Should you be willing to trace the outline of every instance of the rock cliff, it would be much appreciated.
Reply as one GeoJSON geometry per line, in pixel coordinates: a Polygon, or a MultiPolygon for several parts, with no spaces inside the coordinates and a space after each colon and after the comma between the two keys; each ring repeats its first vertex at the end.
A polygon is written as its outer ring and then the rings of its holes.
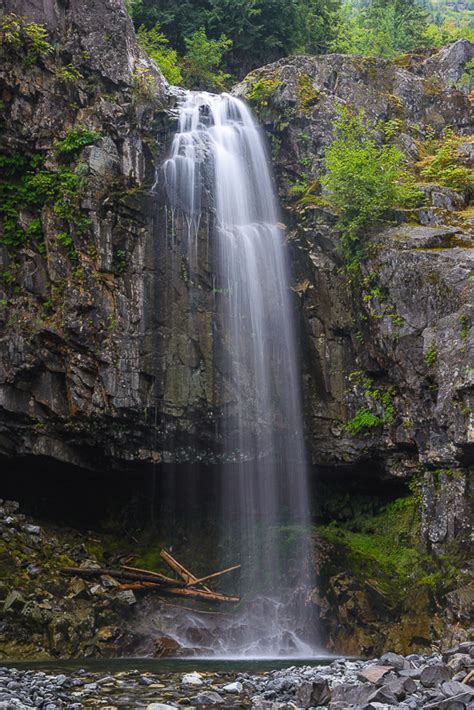
{"type": "MultiPolygon", "coordinates": [[[[333,124],[342,105],[365,113],[383,141],[383,125],[394,126],[395,140],[412,166],[424,158],[427,141],[441,137],[448,127],[459,136],[457,159],[460,165],[472,164],[471,109],[468,98],[454,87],[473,54],[473,46],[462,41],[428,56],[402,58],[398,63],[348,56],[302,57],[283,60],[253,72],[235,91],[251,101],[268,135],[286,218],[300,314],[309,449],[322,478],[331,479],[338,470],[337,482],[319,490],[332,504],[322,512],[322,520],[342,521],[339,532],[328,530],[326,535],[346,562],[334,563],[334,547],[321,552],[320,567],[331,601],[320,600],[335,647],[371,650],[377,630],[364,635],[374,618],[389,621],[383,632],[400,649],[431,643],[445,625],[426,612],[432,602],[420,603],[420,599],[434,590],[418,589],[411,601],[396,602],[391,594],[370,588],[369,574],[381,575],[381,570],[365,569],[355,584],[342,571],[363,563],[348,560],[353,552],[359,554],[357,534],[364,531],[359,515],[357,495],[398,494],[405,483],[412,492],[404,502],[415,501],[422,518],[416,537],[436,556],[468,548],[473,454],[473,243],[470,185],[458,190],[426,181],[420,185],[425,197],[420,208],[385,214],[386,220],[364,237],[365,249],[357,270],[346,269],[339,247],[335,219],[317,200],[324,153],[333,138],[333,124]],[[354,496],[352,504],[335,505],[342,487],[354,496]],[[341,612],[337,620],[329,618],[336,604],[341,612]],[[405,616],[416,607],[418,611],[408,623],[405,616]]],[[[377,541],[377,525],[390,525],[390,508],[385,497],[367,528],[377,541]]],[[[470,596],[465,556],[461,555],[460,596],[470,596]]],[[[447,624],[465,626],[465,611],[450,614],[447,624]]],[[[393,535],[404,535],[402,545],[410,546],[409,523],[406,530],[392,530],[393,535]]],[[[374,548],[368,551],[366,562],[382,561],[374,548]]],[[[385,542],[396,547],[397,538],[385,542]]]]}

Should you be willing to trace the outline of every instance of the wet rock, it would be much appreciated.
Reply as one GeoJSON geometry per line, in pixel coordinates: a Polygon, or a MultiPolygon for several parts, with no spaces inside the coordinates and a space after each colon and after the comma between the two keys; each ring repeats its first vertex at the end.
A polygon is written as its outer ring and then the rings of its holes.
{"type": "Polygon", "coordinates": [[[426,666],[421,672],[420,679],[422,685],[427,688],[437,688],[442,682],[451,680],[453,673],[453,671],[446,665],[437,664],[435,665],[426,666]]]}
{"type": "Polygon", "coordinates": [[[116,595],[115,599],[122,604],[129,606],[136,604],[137,600],[132,590],[120,590],[116,595]]]}
{"type": "Polygon", "coordinates": [[[203,685],[203,680],[201,674],[195,672],[194,672],[183,675],[181,682],[184,685],[196,687],[203,685]]]}
{"type": "Polygon", "coordinates": [[[224,703],[223,699],[217,692],[213,691],[206,691],[196,696],[192,699],[193,703],[198,706],[203,705],[218,705],[224,703]]]}
{"type": "Polygon", "coordinates": [[[3,607],[3,611],[5,612],[9,610],[20,610],[24,607],[26,602],[22,594],[16,590],[12,590],[7,596],[4,602],[3,607]]]}
{"type": "Polygon", "coordinates": [[[24,530],[28,533],[32,535],[39,535],[41,531],[41,528],[37,525],[27,524],[24,526],[24,530]]]}
{"type": "Polygon", "coordinates": [[[179,643],[174,639],[168,636],[161,636],[154,640],[154,655],[157,657],[172,657],[178,655],[182,649],[179,643]]]}
{"type": "Polygon", "coordinates": [[[226,693],[231,694],[240,694],[243,690],[243,688],[242,683],[238,682],[234,682],[226,685],[221,689],[226,693]]]}

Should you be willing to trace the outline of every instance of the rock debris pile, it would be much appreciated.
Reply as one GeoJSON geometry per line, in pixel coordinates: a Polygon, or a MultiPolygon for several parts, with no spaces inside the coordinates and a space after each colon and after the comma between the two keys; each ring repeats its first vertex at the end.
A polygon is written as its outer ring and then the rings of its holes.
{"type": "Polygon", "coordinates": [[[311,708],[319,710],[389,710],[396,707],[405,710],[471,710],[474,706],[474,643],[467,642],[442,653],[434,653],[429,656],[414,654],[405,657],[391,652],[370,661],[338,659],[327,665],[293,667],[258,674],[242,673],[186,672],[143,672],[136,670],[106,673],[81,670],[66,675],[0,667],[0,710],[39,708],[50,710],[65,708],[76,710],[92,707],[101,707],[113,710],[124,708],[141,708],[149,710],[168,710],[183,706],[200,709],[216,706],[225,708],[261,710],[295,710],[311,708]]]}

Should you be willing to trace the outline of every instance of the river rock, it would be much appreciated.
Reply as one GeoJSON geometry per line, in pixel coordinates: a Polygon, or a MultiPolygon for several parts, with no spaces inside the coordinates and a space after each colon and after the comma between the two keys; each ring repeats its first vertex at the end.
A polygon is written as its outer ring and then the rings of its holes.
{"type": "Polygon", "coordinates": [[[183,675],[181,682],[184,685],[196,687],[203,685],[203,680],[201,675],[197,672],[194,672],[183,675]]]}
{"type": "Polygon", "coordinates": [[[201,693],[193,698],[193,703],[197,705],[218,705],[224,702],[223,698],[215,691],[210,690],[201,693]]]}
{"type": "Polygon", "coordinates": [[[231,694],[239,694],[243,691],[243,687],[242,683],[238,682],[233,682],[226,685],[221,689],[226,693],[231,694]]]}

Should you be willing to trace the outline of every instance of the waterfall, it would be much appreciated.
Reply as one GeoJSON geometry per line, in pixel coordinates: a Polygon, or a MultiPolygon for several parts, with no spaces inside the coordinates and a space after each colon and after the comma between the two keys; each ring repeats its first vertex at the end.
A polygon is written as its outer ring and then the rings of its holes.
{"type": "Polygon", "coordinates": [[[179,123],[168,160],[162,165],[167,198],[174,220],[181,219],[185,226],[187,259],[190,273],[198,267],[200,243],[199,235],[205,210],[214,282],[215,306],[214,357],[225,381],[220,434],[222,469],[219,531],[221,548],[235,555],[240,553],[242,564],[241,593],[244,600],[221,640],[220,652],[225,655],[270,656],[307,656],[312,650],[306,614],[306,597],[310,587],[309,506],[299,380],[284,229],[281,223],[264,141],[246,103],[230,95],[185,92],[178,101],[179,123]]]}

